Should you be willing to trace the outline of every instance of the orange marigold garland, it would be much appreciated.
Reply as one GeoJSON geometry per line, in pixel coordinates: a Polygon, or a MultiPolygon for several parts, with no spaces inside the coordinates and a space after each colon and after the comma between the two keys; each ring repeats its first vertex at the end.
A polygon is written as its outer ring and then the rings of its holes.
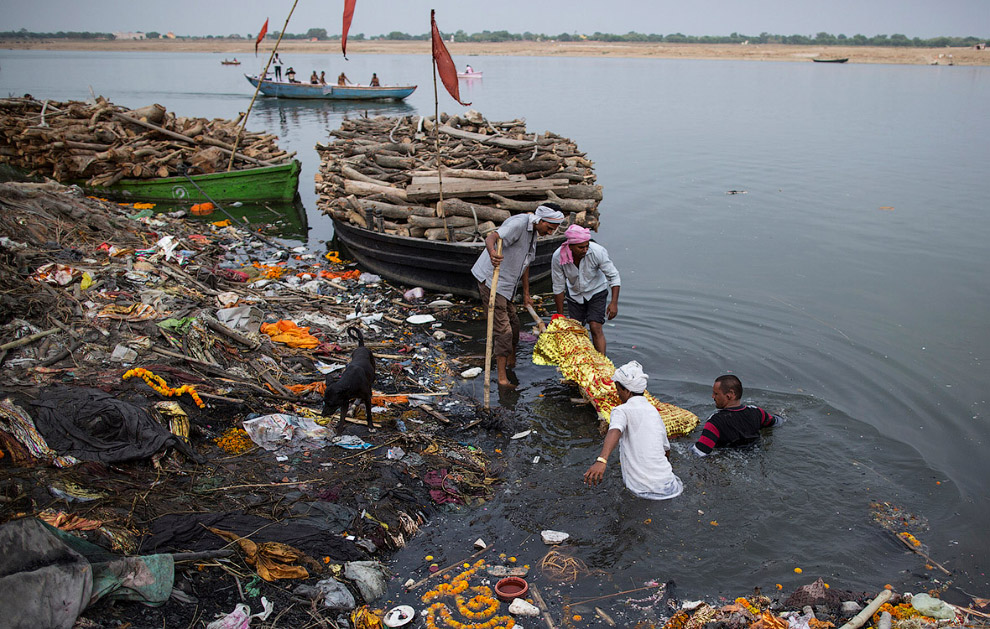
{"type": "Polygon", "coordinates": [[[200,397],[193,385],[184,385],[174,389],[170,388],[164,380],[147,369],[141,368],[135,368],[126,372],[122,377],[123,380],[127,380],[132,377],[136,376],[142,378],[146,383],[150,387],[164,397],[179,396],[185,393],[189,394],[196,405],[200,408],[205,408],[205,404],[200,397]]]}
{"type": "Polygon", "coordinates": [[[466,569],[452,578],[449,582],[443,582],[422,595],[421,600],[425,603],[432,603],[427,611],[426,628],[431,629],[511,629],[516,625],[514,619],[508,616],[496,615],[501,603],[494,597],[491,588],[484,586],[469,587],[469,579],[486,563],[482,559],[472,565],[465,564],[466,569]],[[456,620],[447,604],[436,599],[454,597],[458,613],[471,622],[463,622],[456,620]],[[467,598],[461,594],[469,590],[475,595],[467,598]]]}

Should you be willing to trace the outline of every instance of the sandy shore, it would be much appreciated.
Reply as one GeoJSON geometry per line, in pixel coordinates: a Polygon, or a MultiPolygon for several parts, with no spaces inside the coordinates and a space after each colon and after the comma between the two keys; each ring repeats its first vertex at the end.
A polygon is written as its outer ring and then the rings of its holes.
{"type": "MultiPolygon", "coordinates": [[[[848,63],[864,63],[929,65],[936,61],[941,65],[990,65],[990,50],[978,50],[971,48],[931,48],[798,46],[794,45],[728,45],[582,42],[506,42],[502,43],[448,43],[449,50],[454,57],[507,55],[512,56],[630,57],[647,58],[710,59],[807,62],[814,58],[849,58],[848,63]]],[[[76,40],[24,41],[8,40],[0,42],[1,49],[181,52],[207,52],[246,56],[253,55],[254,43],[246,40],[185,40],[106,41],[76,40]]],[[[429,41],[352,41],[347,45],[350,54],[430,54],[429,41]]],[[[308,42],[293,40],[281,42],[279,49],[287,53],[340,54],[339,42],[308,42]]]]}

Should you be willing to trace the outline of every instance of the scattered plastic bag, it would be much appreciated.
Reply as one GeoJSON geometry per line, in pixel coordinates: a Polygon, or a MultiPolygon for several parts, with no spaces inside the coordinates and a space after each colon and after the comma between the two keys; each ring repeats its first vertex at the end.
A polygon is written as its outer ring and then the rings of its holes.
{"type": "Polygon", "coordinates": [[[261,597],[261,603],[263,607],[263,611],[252,615],[250,607],[245,604],[237,604],[232,612],[226,616],[207,625],[207,629],[247,629],[250,625],[252,619],[257,618],[264,622],[274,610],[274,605],[265,597],[261,597]]]}
{"type": "Polygon", "coordinates": [[[423,288],[417,287],[404,292],[403,298],[408,302],[416,302],[424,298],[425,292],[423,288]]]}
{"type": "Polygon", "coordinates": [[[243,428],[254,442],[268,451],[293,452],[307,447],[320,445],[331,436],[331,431],[308,418],[286,414],[271,414],[243,421],[243,428]]]}

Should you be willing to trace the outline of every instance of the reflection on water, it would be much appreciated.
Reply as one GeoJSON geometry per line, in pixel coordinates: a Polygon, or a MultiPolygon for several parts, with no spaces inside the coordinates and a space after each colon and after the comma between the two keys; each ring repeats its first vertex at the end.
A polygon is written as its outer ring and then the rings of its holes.
{"type": "MultiPolygon", "coordinates": [[[[264,236],[280,238],[285,245],[293,247],[306,243],[308,236],[308,221],[305,209],[298,194],[293,201],[269,201],[246,203],[224,203],[219,205],[212,214],[205,216],[187,215],[189,221],[214,222],[229,219],[253,231],[258,229],[264,236]]],[[[166,213],[181,209],[188,212],[189,204],[158,203],[155,208],[155,212],[166,213]]]]}
{"type": "Polygon", "coordinates": [[[266,129],[279,129],[279,135],[288,135],[291,129],[297,129],[301,126],[310,127],[315,123],[328,131],[338,128],[343,115],[352,117],[403,116],[415,113],[416,109],[401,101],[344,101],[283,99],[259,96],[254,105],[251,118],[256,118],[266,129]]]}

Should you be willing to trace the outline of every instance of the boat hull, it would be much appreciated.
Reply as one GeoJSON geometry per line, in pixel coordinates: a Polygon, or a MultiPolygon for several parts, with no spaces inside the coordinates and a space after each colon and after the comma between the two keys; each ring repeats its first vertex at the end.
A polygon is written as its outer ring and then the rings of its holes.
{"type": "Polygon", "coordinates": [[[124,179],[108,188],[96,187],[87,189],[98,194],[125,198],[129,200],[199,202],[212,200],[217,202],[273,200],[292,200],[297,193],[300,163],[295,160],[286,164],[226,172],[164,178],[144,179],[124,179]]]}
{"type": "Polygon", "coordinates": [[[814,58],[811,60],[818,63],[846,63],[848,60],[848,58],[823,59],[822,59],[814,58]]]}
{"type": "Polygon", "coordinates": [[[470,72],[472,73],[464,72],[457,73],[458,78],[470,79],[475,78],[483,78],[483,72],[470,72]]]}
{"type": "MultiPolygon", "coordinates": [[[[371,231],[334,219],[335,237],[361,266],[390,280],[413,287],[420,287],[437,292],[472,297],[478,297],[477,282],[470,270],[484,249],[484,243],[453,243],[400,236],[371,231]]],[[[564,237],[559,235],[549,238],[542,238],[538,241],[536,258],[530,267],[530,283],[549,277],[552,253],[564,242],[564,237]]]]}
{"type": "MultiPolygon", "coordinates": [[[[414,92],[417,86],[345,86],[279,82],[266,80],[261,82],[260,89],[262,95],[291,99],[328,100],[346,101],[355,100],[403,100],[414,92]]],[[[257,77],[244,75],[251,85],[258,87],[259,82],[257,77]]]]}

